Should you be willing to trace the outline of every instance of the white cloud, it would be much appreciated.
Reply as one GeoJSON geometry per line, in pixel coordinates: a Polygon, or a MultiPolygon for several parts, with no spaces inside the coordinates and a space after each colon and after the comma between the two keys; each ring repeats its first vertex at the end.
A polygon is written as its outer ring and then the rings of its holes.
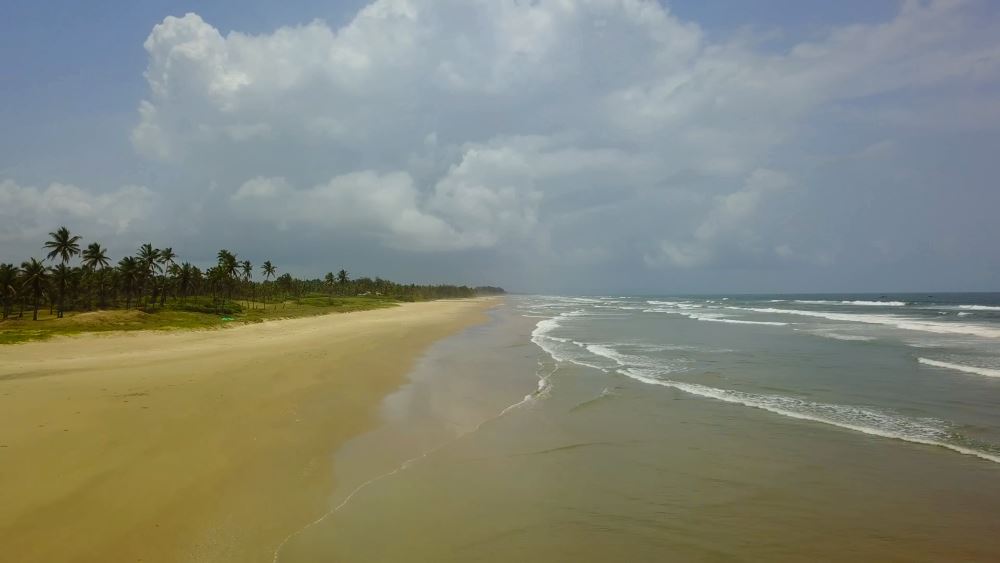
{"type": "MultiPolygon", "coordinates": [[[[767,199],[790,188],[792,184],[791,179],[782,172],[768,169],[757,169],[749,175],[742,189],[732,193],[715,197],[708,211],[689,239],[678,242],[673,240],[662,240],[659,244],[658,253],[646,255],[646,263],[652,265],[669,264],[684,268],[688,268],[707,265],[718,259],[720,254],[730,248],[745,256],[769,252],[762,243],[758,226],[760,212],[767,199]]],[[[770,256],[788,258],[795,255],[789,243],[781,243],[770,249],[770,256]]]]}
{"type": "MultiPolygon", "coordinates": [[[[129,229],[150,216],[155,200],[154,194],[144,186],[124,186],[111,192],[98,193],[67,184],[54,183],[44,188],[20,185],[9,179],[0,182],[0,241],[12,251],[25,249],[30,254],[37,254],[35,247],[40,247],[48,232],[64,224],[73,231],[93,236],[119,236],[127,233],[129,229]]],[[[18,256],[8,256],[9,260],[18,256]]]]}
{"type": "MultiPolygon", "coordinates": [[[[141,103],[132,142],[144,156],[188,171],[201,185],[215,181],[232,196],[222,202],[289,230],[300,224],[330,230],[350,228],[394,249],[436,251],[514,247],[526,252],[525,240],[542,254],[616,256],[627,253],[648,266],[702,267],[733,259],[792,260],[815,254],[774,229],[767,200],[777,199],[787,181],[781,157],[811,128],[822,130],[837,116],[946,127],[976,120],[955,118],[946,101],[958,90],[969,107],[990,107],[992,101],[968,88],[998,83],[1000,55],[992,24],[974,20],[965,2],[910,0],[887,22],[836,27],[782,51],[744,39],[711,41],[697,24],[682,21],[655,0],[544,0],[536,2],[497,2],[490,0],[376,0],[340,29],[319,21],[260,34],[222,33],[195,14],[166,18],[147,38],[149,97],[141,103]],[[633,212],[628,219],[601,213],[613,205],[615,213],[633,212]],[[603,240],[588,240],[587,231],[600,229],[603,240]]],[[[847,150],[873,156],[904,151],[888,131],[847,150]]]]}
{"type": "MultiPolygon", "coordinates": [[[[287,229],[290,223],[318,226],[350,233],[367,233],[394,248],[419,251],[455,250],[493,246],[501,235],[526,233],[535,221],[531,198],[523,202],[517,186],[491,188],[478,182],[473,166],[458,166],[439,183],[432,194],[425,196],[415,188],[412,177],[406,172],[379,173],[372,171],[355,172],[335,177],[328,182],[305,189],[296,189],[284,178],[254,178],[241,185],[230,199],[237,210],[272,222],[280,229],[287,229]]],[[[469,158],[474,159],[478,156],[474,151],[469,158]]]]}

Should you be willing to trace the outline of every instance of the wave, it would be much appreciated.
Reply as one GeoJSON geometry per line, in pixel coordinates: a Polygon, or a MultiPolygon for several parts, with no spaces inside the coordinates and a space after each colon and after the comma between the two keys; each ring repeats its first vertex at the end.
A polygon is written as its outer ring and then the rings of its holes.
{"type": "Polygon", "coordinates": [[[991,377],[1000,377],[1000,369],[993,369],[976,366],[971,366],[940,361],[920,357],[918,360],[919,363],[931,366],[991,377]]]}
{"type": "MultiPolygon", "coordinates": [[[[660,313],[675,314],[684,316],[694,320],[734,324],[751,325],[780,326],[786,326],[790,323],[771,321],[753,321],[729,318],[719,314],[707,313],[691,313],[680,310],[652,308],[648,309],[644,309],[643,312],[650,313],[660,313]]],[[[729,308],[736,309],[734,306],[729,308]]]]}
{"type": "Polygon", "coordinates": [[[787,326],[789,323],[768,321],[751,321],[738,319],[734,319],[715,316],[691,314],[687,314],[688,317],[696,320],[703,321],[716,322],[734,324],[755,325],[778,326],[787,326]]]}
{"type": "Polygon", "coordinates": [[[1000,311],[1000,306],[973,305],[959,305],[958,308],[962,309],[978,311],[1000,311]]]}
{"type": "Polygon", "coordinates": [[[606,367],[591,363],[580,357],[578,350],[584,346],[583,344],[569,339],[552,335],[551,332],[561,327],[560,319],[581,315],[582,311],[570,311],[551,318],[541,320],[537,323],[531,334],[531,340],[557,362],[568,362],[603,371],[608,371],[606,367]]]}
{"type": "Polygon", "coordinates": [[[712,387],[696,384],[655,378],[634,370],[620,370],[623,375],[650,384],[674,388],[695,395],[763,410],[791,418],[822,423],[867,434],[925,445],[936,446],[996,463],[1000,463],[1000,452],[994,452],[954,443],[962,438],[949,432],[942,421],[935,419],[912,419],[864,408],[842,405],[817,403],[791,397],[755,394],[712,387]]]}
{"type": "Polygon", "coordinates": [[[830,320],[892,326],[901,329],[936,333],[941,334],[957,334],[970,335],[991,338],[1000,338],[1000,329],[979,325],[944,322],[925,321],[889,315],[870,315],[839,313],[772,308],[736,307],[727,307],[730,309],[771,314],[787,314],[823,318],[830,320]]]}
{"type": "Polygon", "coordinates": [[[611,360],[619,367],[628,367],[645,370],[657,374],[663,374],[687,370],[688,367],[674,364],[667,364],[665,360],[630,354],[623,353],[617,350],[610,345],[598,344],[585,344],[584,347],[590,353],[602,358],[611,360]]]}
{"type": "MultiPolygon", "coordinates": [[[[825,300],[794,300],[793,302],[801,304],[820,305],[841,305],[864,306],[877,306],[900,307],[906,306],[907,302],[895,301],[882,301],[860,300],[843,300],[839,301],[825,300]]],[[[771,302],[780,302],[783,300],[771,300],[771,302]]]]}
{"type": "Polygon", "coordinates": [[[872,341],[877,338],[866,336],[845,334],[832,332],[814,331],[811,334],[827,338],[845,341],[872,341]]]}

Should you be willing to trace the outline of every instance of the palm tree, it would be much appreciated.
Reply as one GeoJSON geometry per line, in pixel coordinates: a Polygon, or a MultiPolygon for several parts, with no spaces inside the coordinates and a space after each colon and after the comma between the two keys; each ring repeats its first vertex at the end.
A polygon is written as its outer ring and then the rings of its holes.
{"type": "Polygon", "coordinates": [[[346,289],[349,282],[349,277],[348,273],[345,269],[341,269],[337,274],[337,282],[340,287],[341,294],[345,294],[347,293],[346,289]]]}
{"type": "Polygon", "coordinates": [[[126,309],[130,309],[132,297],[134,292],[136,283],[142,276],[141,271],[142,267],[138,259],[132,256],[128,256],[121,259],[118,264],[118,269],[120,277],[121,288],[125,295],[126,299],[126,309]]]}
{"type": "MultiPolygon", "coordinates": [[[[80,254],[80,247],[78,242],[81,237],[71,234],[66,227],[62,226],[54,232],[49,233],[51,240],[44,243],[44,248],[51,249],[46,258],[51,260],[58,256],[61,260],[61,265],[65,269],[67,262],[74,256],[80,254]]],[[[66,284],[68,280],[68,276],[59,277],[58,317],[62,319],[66,284]]]]}
{"type": "Polygon", "coordinates": [[[175,264],[175,259],[177,256],[172,249],[172,247],[167,247],[159,251],[159,260],[161,264],[168,267],[175,264]]]}
{"type": "Polygon", "coordinates": [[[74,283],[74,274],[73,269],[68,266],[64,263],[60,263],[50,269],[51,276],[58,293],[58,309],[57,318],[62,318],[63,314],[63,308],[64,296],[67,292],[67,287],[74,283]]]}
{"type": "Polygon", "coordinates": [[[139,267],[138,275],[139,281],[138,293],[139,293],[138,305],[141,309],[147,281],[156,274],[160,267],[159,261],[160,251],[152,247],[150,243],[145,243],[138,249],[137,260],[139,267]]]}
{"type": "Polygon", "coordinates": [[[106,249],[102,248],[99,243],[94,242],[88,245],[87,249],[82,252],[82,265],[86,268],[93,270],[103,269],[109,267],[110,261],[106,253],[106,249]]]}
{"type": "Polygon", "coordinates": [[[22,288],[28,288],[33,299],[33,320],[38,321],[38,310],[41,297],[48,279],[48,270],[41,261],[31,257],[31,260],[21,263],[21,269],[23,273],[22,280],[22,288]]]}
{"type": "MultiPolygon", "coordinates": [[[[158,260],[162,271],[166,274],[170,273],[176,265],[174,259],[177,257],[171,247],[167,247],[159,251],[158,260]]],[[[167,275],[161,275],[160,280],[160,306],[164,308],[168,290],[169,281],[167,275]]]]}
{"type": "MultiPolygon", "coordinates": [[[[289,273],[285,273],[278,277],[276,281],[279,287],[284,293],[286,296],[291,292],[293,284],[293,279],[289,273]]],[[[284,308],[284,299],[281,306],[284,308]]]]}
{"type": "Polygon", "coordinates": [[[217,255],[219,271],[219,276],[224,279],[228,289],[229,298],[232,299],[232,291],[234,283],[237,279],[239,274],[238,267],[238,262],[236,254],[222,248],[217,255]]]}
{"type": "Polygon", "coordinates": [[[82,252],[82,265],[88,273],[97,273],[98,281],[98,307],[103,306],[105,301],[104,296],[104,279],[105,269],[109,266],[110,262],[105,249],[98,243],[95,242],[88,245],[87,249],[82,252]]]}
{"type": "Polygon", "coordinates": [[[0,264],[0,318],[5,319],[9,316],[13,302],[16,300],[17,294],[16,286],[19,269],[12,264],[0,264]]]}
{"type": "Polygon", "coordinates": [[[80,236],[71,235],[67,228],[63,226],[56,231],[49,233],[51,240],[43,244],[45,248],[50,249],[47,258],[51,260],[57,256],[61,258],[61,262],[66,263],[73,257],[80,253],[80,248],[78,243],[80,236]]]}
{"type": "Polygon", "coordinates": [[[239,264],[244,282],[250,285],[251,291],[251,304],[255,297],[253,293],[252,276],[253,269],[252,264],[249,260],[245,260],[239,264]]]}
{"type": "Polygon", "coordinates": [[[264,310],[266,313],[266,300],[267,294],[266,289],[266,285],[270,278],[274,276],[277,270],[270,261],[265,261],[261,268],[264,275],[264,289],[263,287],[264,310]]]}
{"type": "Polygon", "coordinates": [[[182,303],[190,291],[195,277],[195,269],[190,263],[186,262],[179,267],[175,266],[176,270],[174,276],[177,281],[178,288],[181,295],[182,303]]]}
{"type": "Polygon", "coordinates": [[[335,275],[331,272],[328,272],[324,278],[324,283],[327,288],[328,294],[328,298],[332,298],[332,294],[336,279],[335,275]]]}

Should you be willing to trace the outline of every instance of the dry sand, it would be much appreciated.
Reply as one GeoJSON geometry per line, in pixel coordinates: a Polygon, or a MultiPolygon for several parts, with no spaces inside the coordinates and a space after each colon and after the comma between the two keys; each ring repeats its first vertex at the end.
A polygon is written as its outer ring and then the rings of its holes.
{"type": "Polygon", "coordinates": [[[287,536],[326,511],[335,477],[331,469],[331,453],[341,444],[375,424],[380,399],[400,384],[420,352],[433,341],[484,319],[492,299],[407,304],[393,309],[272,322],[217,331],[94,335],[0,348],[0,560],[21,562],[86,561],[271,561],[276,546],[287,536]]]}

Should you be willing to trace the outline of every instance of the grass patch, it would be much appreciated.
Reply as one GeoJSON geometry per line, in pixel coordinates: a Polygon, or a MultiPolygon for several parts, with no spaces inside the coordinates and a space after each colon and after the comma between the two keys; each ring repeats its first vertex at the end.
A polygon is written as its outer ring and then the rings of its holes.
{"type": "Polygon", "coordinates": [[[67,312],[62,320],[40,309],[38,322],[31,320],[31,311],[25,311],[25,318],[0,320],[0,345],[47,339],[56,336],[69,336],[90,333],[141,330],[164,330],[213,329],[268,320],[304,317],[377,309],[396,306],[398,301],[380,297],[332,297],[311,295],[303,298],[274,303],[268,302],[266,312],[262,303],[241,301],[227,302],[226,307],[218,307],[207,298],[192,298],[184,301],[172,301],[162,308],[142,310],[106,310],[77,313],[67,312]]]}

